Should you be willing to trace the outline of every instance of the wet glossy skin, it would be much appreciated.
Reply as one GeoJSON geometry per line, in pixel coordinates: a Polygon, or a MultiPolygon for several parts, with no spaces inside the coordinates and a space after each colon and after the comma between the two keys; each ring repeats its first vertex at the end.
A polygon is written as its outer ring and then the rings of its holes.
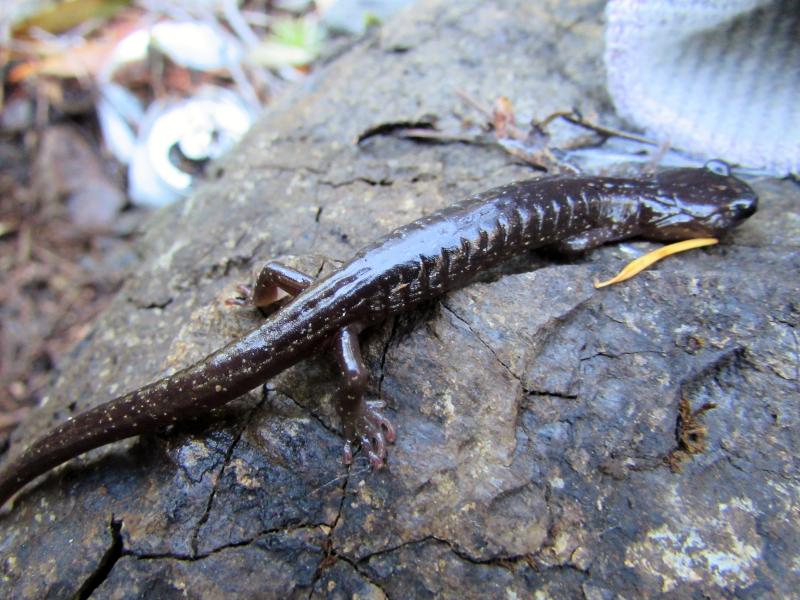
{"type": "Polygon", "coordinates": [[[563,251],[581,252],[611,241],[632,237],[665,240],[717,236],[754,214],[758,203],[754,191],[738,179],[706,169],[676,169],[647,178],[551,177],[519,182],[490,190],[395,230],[364,249],[332,275],[313,284],[307,276],[275,264],[266,266],[253,298],[273,298],[276,285],[298,296],[254,331],[182,371],[69,419],[36,441],[0,472],[0,505],[30,480],[71,458],[105,444],[165,426],[187,417],[202,414],[243,394],[311,354],[332,347],[344,377],[336,400],[345,435],[345,462],[350,462],[354,444],[361,444],[374,466],[383,464],[386,442],[394,439],[392,425],[363,399],[367,378],[356,339],[361,330],[471,281],[479,272],[529,248],[553,245],[563,251]]]}

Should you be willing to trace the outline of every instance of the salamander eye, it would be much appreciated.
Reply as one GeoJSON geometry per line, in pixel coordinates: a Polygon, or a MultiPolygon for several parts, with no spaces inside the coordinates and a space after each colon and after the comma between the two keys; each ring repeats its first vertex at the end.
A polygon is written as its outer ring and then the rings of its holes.
{"type": "Polygon", "coordinates": [[[719,175],[726,176],[731,176],[731,166],[726,162],[722,160],[718,159],[713,159],[705,162],[704,168],[710,171],[719,175]]]}

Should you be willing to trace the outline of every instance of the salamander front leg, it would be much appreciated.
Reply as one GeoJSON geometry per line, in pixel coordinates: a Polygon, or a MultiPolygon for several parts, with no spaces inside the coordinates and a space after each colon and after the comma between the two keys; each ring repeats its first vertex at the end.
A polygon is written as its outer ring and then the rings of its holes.
{"type": "Polygon", "coordinates": [[[575,256],[580,255],[609,242],[618,240],[623,236],[609,228],[599,227],[561,240],[551,246],[557,252],[566,256],[575,256]]]}
{"type": "Polygon", "coordinates": [[[379,413],[377,403],[364,401],[363,396],[367,383],[367,371],[362,358],[358,338],[361,327],[357,325],[351,325],[342,329],[334,340],[334,347],[337,360],[342,373],[342,382],[337,394],[336,405],[344,430],[345,443],[343,451],[343,460],[346,465],[352,462],[354,444],[359,444],[367,454],[370,462],[376,468],[383,467],[386,454],[386,442],[393,442],[395,438],[395,430],[389,420],[379,413]]]}
{"type": "Polygon", "coordinates": [[[227,304],[261,308],[271,305],[287,296],[295,296],[313,283],[313,278],[301,272],[276,262],[270,261],[259,271],[253,286],[245,285],[237,286],[238,297],[227,300],[227,304]]]}

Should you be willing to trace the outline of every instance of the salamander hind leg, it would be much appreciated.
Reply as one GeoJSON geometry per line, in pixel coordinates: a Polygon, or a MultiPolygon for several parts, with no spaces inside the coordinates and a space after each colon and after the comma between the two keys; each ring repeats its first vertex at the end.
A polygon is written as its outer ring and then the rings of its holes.
{"type": "Polygon", "coordinates": [[[334,340],[334,349],[342,375],[342,381],[337,394],[336,405],[344,431],[345,443],[343,451],[343,462],[349,465],[352,461],[354,445],[361,445],[373,466],[379,468],[384,465],[386,456],[386,444],[395,441],[395,430],[390,421],[379,412],[380,403],[365,401],[363,397],[367,384],[367,371],[361,355],[358,338],[361,328],[357,325],[351,325],[342,329],[334,340]]]}
{"type": "Polygon", "coordinates": [[[270,261],[258,272],[253,285],[237,285],[237,296],[228,300],[226,304],[241,306],[263,308],[270,306],[288,296],[295,296],[313,283],[313,278],[297,270],[274,261],[270,261]]]}

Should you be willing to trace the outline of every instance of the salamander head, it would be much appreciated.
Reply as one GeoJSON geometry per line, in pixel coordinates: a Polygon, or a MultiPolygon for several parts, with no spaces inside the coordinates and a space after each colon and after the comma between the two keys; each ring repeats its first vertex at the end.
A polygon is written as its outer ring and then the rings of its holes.
{"type": "Polygon", "coordinates": [[[684,168],[665,171],[655,176],[656,193],[654,198],[645,202],[642,234],[649,239],[669,241],[700,237],[718,237],[728,230],[737,226],[756,212],[758,201],[756,193],[745,183],[731,175],[729,167],[719,161],[711,161],[702,169],[684,168]]]}

